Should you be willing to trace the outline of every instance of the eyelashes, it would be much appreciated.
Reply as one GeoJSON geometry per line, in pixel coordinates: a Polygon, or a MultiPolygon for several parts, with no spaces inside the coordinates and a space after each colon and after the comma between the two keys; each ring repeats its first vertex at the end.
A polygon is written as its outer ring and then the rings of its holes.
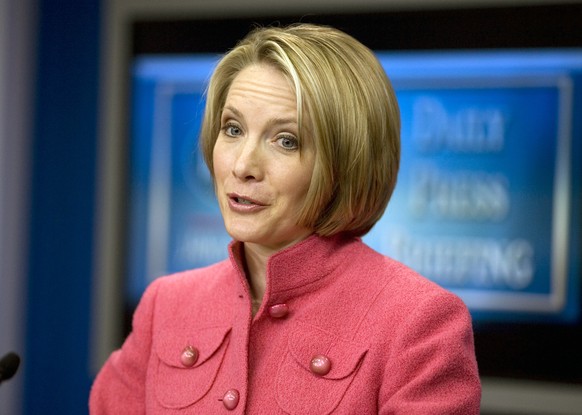
{"type": "MultiPolygon", "coordinates": [[[[286,151],[295,151],[299,149],[299,142],[298,138],[294,135],[290,133],[284,132],[285,133],[280,133],[275,136],[272,141],[277,144],[277,146],[286,151]]],[[[241,126],[237,122],[229,121],[224,123],[221,127],[221,132],[228,137],[232,138],[236,138],[244,136],[244,132],[241,126]]]]}
{"type": "Polygon", "coordinates": [[[285,135],[278,137],[277,141],[281,147],[287,150],[295,150],[299,149],[299,143],[296,137],[288,135],[285,135]]]}
{"type": "Polygon", "coordinates": [[[226,124],[221,127],[221,131],[223,131],[227,136],[232,137],[237,137],[241,135],[242,135],[242,129],[238,124],[231,122],[227,122],[226,124]]]}

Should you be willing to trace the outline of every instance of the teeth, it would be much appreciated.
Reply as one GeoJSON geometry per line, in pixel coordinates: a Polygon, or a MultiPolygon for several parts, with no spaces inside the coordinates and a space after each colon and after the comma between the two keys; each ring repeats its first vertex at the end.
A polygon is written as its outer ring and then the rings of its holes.
{"type": "Polygon", "coordinates": [[[253,204],[252,202],[245,199],[239,198],[237,198],[237,202],[242,204],[246,204],[248,205],[253,204]]]}

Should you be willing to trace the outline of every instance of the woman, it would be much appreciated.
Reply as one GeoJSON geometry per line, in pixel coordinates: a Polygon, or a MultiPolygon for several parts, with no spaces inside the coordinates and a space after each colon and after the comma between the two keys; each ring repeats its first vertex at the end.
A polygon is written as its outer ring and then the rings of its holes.
{"type": "Polygon", "coordinates": [[[229,259],[212,266],[158,279],[146,291],[134,315],[133,330],[120,350],[113,353],[99,374],[91,391],[91,414],[218,414],[226,412],[256,414],[478,414],[481,387],[475,359],[470,315],[460,299],[397,262],[370,249],[360,240],[382,215],[394,189],[399,163],[399,111],[391,84],[371,51],[349,36],[334,29],[306,24],[282,28],[264,28],[253,31],[220,61],[210,81],[201,136],[203,152],[212,176],[226,228],[233,240],[229,247],[229,259]]]}

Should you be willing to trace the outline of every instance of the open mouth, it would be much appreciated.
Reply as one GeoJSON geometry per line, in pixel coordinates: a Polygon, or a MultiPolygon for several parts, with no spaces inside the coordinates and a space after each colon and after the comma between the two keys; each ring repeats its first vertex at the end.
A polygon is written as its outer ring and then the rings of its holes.
{"type": "Polygon", "coordinates": [[[254,206],[263,206],[263,204],[257,201],[247,197],[241,196],[238,195],[233,193],[228,195],[230,199],[230,200],[239,205],[254,206]]]}
{"type": "Polygon", "coordinates": [[[238,203],[248,205],[252,205],[257,203],[254,203],[254,202],[247,199],[237,197],[233,199],[238,203]]]}

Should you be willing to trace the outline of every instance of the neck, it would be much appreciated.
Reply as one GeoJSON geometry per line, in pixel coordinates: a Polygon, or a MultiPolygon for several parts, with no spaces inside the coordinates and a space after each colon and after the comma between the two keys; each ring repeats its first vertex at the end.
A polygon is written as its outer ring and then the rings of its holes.
{"type": "Polygon", "coordinates": [[[308,237],[312,233],[310,232],[285,245],[276,247],[276,248],[249,242],[244,242],[244,255],[246,264],[245,272],[246,272],[254,302],[260,304],[262,301],[266,288],[266,275],[267,263],[269,259],[273,254],[294,244],[308,237]]]}
{"type": "Polygon", "coordinates": [[[272,253],[270,250],[267,250],[260,246],[249,243],[244,243],[244,251],[246,266],[246,270],[252,296],[254,300],[260,302],[264,295],[266,287],[266,268],[268,259],[272,253]]]}

